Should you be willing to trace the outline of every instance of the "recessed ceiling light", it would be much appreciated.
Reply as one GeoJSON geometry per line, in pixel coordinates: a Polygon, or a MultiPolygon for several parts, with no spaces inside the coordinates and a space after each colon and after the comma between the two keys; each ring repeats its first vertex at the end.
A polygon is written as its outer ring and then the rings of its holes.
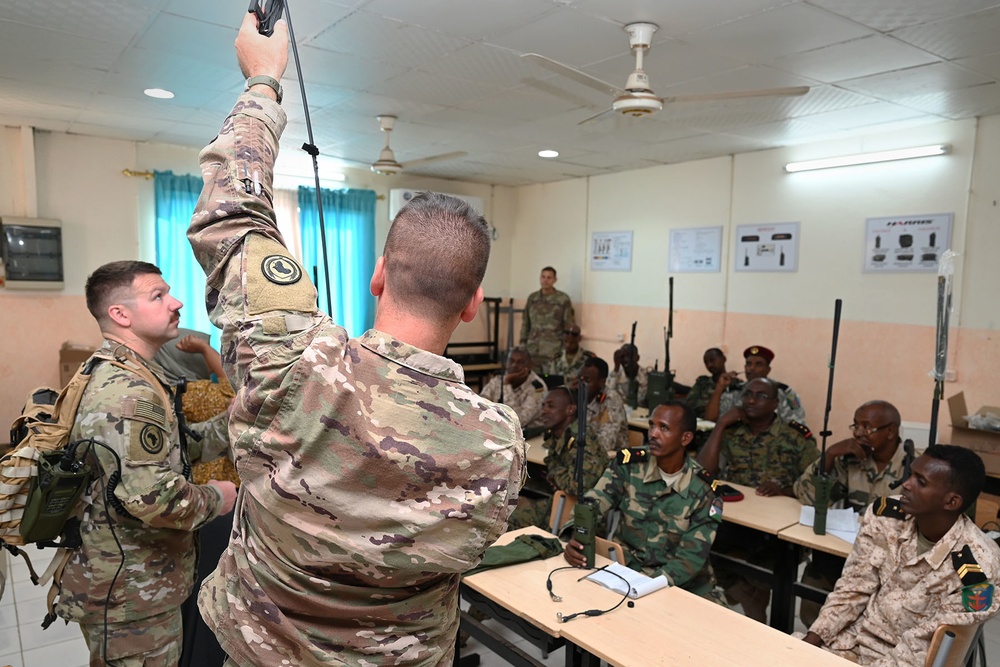
{"type": "Polygon", "coordinates": [[[538,156],[544,158],[554,158],[559,156],[559,152],[555,150],[547,149],[546,150],[542,150],[538,152],[538,156]]]}
{"type": "Polygon", "coordinates": [[[144,90],[144,94],[150,97],[161,99],[171,99],[175,97],[174,93],[168,90],[163,89],[159,88],[149,88],[144,90]]]}

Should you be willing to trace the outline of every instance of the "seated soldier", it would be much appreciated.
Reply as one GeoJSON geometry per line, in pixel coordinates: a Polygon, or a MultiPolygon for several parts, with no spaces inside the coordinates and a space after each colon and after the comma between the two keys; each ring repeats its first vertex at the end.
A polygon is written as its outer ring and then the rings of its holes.
{"type": "Polygon", "coordinates": [[[981,493],[985,480],[985,469],[980,456],[968,449],[945,445],[932,445],[912,464],[912,474],[902,486],[901,498],[877,498],[867,511],[843,573],[804,640],[862,665],[921,667],[925,664],[931,637],[940,624],[969,625],[982,623],[1000,611],[1000,603],[994,598],[994,582],[1000,573],[1000,549],[964,513],[981,493]]]}
{"type": "Polygon", "coordinates": [[[622,398],[616,391],[607,389],[606,384],[608,373],[608,364],[600,357],[590,357],[586,361],[581,372],[581,380],[587,385],[588,393],[587,415],[588,423],[588,431],[594,433],[603,448],[609,452],[614,452],[628,445],[628,426],[625,408],[622,398]]]}
{"type": "Polygon", "coordinates": [[[502,403],[512,408],[519,418],[523,430],[541,426],[541,406],[546,387],[545,383],[532,369],[531,356],[525,348],[518,347],[511,350],[507,362],[505,372],[492,378],[479,394],[489,401],[502,403]]]}
{"type": "MultiPolygon", "coordinates": [[[[655,408],[649,420],[649,459],[633,459],[634,463],[611,463],[595,486],[584,495],[596,501],[598,518],[613,510],[621,512],[621,521],[615,539],[625,550],[625,565],[652,578],[664,573],[671,584],[709,598],[716,583],[708,556],[722,516],[722,503],[711,490],[711,478],[694,459],[686,455],[685,448],[694,437],[697,420],[692,410],[685,403],[670,401],[655,408]]],[[[572,538],[563,553],[571,565],[583,567],[585,562],[581,544],[572,538]]]]}
{"type": "Polygon", "coordinates": [[[563,332],[563,348],[560,355],[546,364],[544,372],[549,375],[561,376],[565,384],[574,386],[580,372],[586,360],[595,355],[590,351],[583,348],[579,345],[582,338],[580,326],[572,323],[563,332]]]}
{"type": "MultiPolygon", "coordinates": [[[[544,443],[547,453],[544,462],[547,472],[545,481],[546,491],[551,492],[561,490],[573,496],[579,495],[579,487],[576,475],[577,443],[577,402],[566,387],[562,386],[549,391],[544,398],[541,411],[541,420],[546,430],[544,443]]],[[[508,521],[508,531],[532,525],[548,529],[552,503],[551,496],[541,500],[536,500],[521,494],[518,505],[508,521]]],[[[593,433],[588,431],[585,440],[583,475],[583,485],[585,490],[592,488],[607,466],[608,457],[593,433]]]]}
{"type": "Polygon", "coordinates": [[[703,375],[698,377],[685,398],[685,402],[693,408],[698,417],[703,418],[705,414],[705,409],[718,383],[720,377],[726,374],[726,363],[727,359],[720,348],[710,348],[703,354],[703,362],[710,375],[703,375]]]}
{"type": "MultiPolygon", "coordinates": [[[[744,388],[742,405],[731,409],[720,417],[698,459],[708,472],[724,480],[753,487],[762,496],[793,495],[793,484],[818,456],[815,441],[807,427],[796,422],[784,423],[777,416],[778,386],[766,377],[751,380],[744,388]]],[[[716,551],[739,556],[755,564],[767,567],[771,565],[769,558],[771,537],[735,524],[725,524],[717,535],[716,551]]],[[[730,602],[742,604],[745,615],[765,623],[771,588],[763,582],[720,570],[719,579],[730,602]]]]}
{"type": "MultiPolygon", "coordinates": [[[[740,402],[742,385],[736,381],[736,372],[730,372],[719,375],[715,389],[706,406],[704,417],[713,421],[740,402]]],[[[770,362],[775,358],[774,352],[762,346],[751,346],[744,350],[746,381],[768,377],[771,370],[770,362]]],[[[779,391],[778,417],[785,422],[797,421],[801,424],[806,423],[805,411],[797,394],[792,388],[783,383],[775,382],[779,391]]]]}
{"type": "Polygon", "coordinates": [[[629,405],[630,393],[633,387],[637,393],[633,405],[646,407],[646,398],[648,390],[648,376],[649,370],[639,365],[640,356],[636,346],[626,343],[614,353],[614,369],[608,376],[607,386],[617,391],[629,405]]]}
{"type": "MultiPolygon", "coordinates": [[[[827,447],[824,469],[831,482],[830,506],[845,507],[863,513],[874,497],[890,495],[904,475],[906,454],[900,446],[899,429],[901,420],[898,410],[887,401],[875,400],[861,405],[855,412],[851,427],[852,436],[827,447]]],[[[801,581],[830,592],[841,573],[844,562],[841,558],[815,549],[801,581]]],[[[819,460],[810,466],[794,484],[795,495],[803,505],[815,505],[815,491],[814,478],[819,472],[819,460]]],[[[816,619],[820,607],[818,603],[803,599],[800,608],[800,617],[807,628],[816,619]]]]}

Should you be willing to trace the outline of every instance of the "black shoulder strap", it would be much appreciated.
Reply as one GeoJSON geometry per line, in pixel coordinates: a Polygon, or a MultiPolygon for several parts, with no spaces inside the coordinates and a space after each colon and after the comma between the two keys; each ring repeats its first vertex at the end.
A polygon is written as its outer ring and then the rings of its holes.
{"type": "Polygon", "coordinates": [[[697,477],[703,481],[715,492],[717,487],[720,483],[712,473],[701,467],[696,473],[697,477]]]}
{"type": "Polygon", "coordinates": [[[800,434],[803,438],[807,439],[813,436],[810,430],[807,426],[796,421],[788,421],[788,426],[800,434]]]}
{"type": "Polygon", "coordinates": [[[973,554],[969,545],[965,544],[960,551],[952,552],[951,556],[953,565],[964,586],[987,582],[987,577],[978,563],[973,554]]]}
{"type": "Polygon", "coordinates": [[[887,497],[878,497],[873,500],[872,505],[874,514],[878,516],[897,519],[905,519],[907,515],[902,511],[899,499],[887,497]]]}
{"type": "Polygon", "coordinates": [[[645,461],[649,459],[649,450],[644,448],[626,448],[618,451],[615,458],[615,462],[620,465],[626,465],[645,461]]]}

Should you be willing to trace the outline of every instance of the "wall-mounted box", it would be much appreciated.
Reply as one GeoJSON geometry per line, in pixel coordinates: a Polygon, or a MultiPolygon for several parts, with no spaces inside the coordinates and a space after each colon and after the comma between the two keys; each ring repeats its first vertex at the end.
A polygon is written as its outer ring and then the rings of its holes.
{"type": "Polygon", "coordinates": [[[57,220],[3,216],[0,220],[0,246],[7,289],[46,290],[61,290],[64,286],[64,277],[62,243],[62,223],[57,220]]]}

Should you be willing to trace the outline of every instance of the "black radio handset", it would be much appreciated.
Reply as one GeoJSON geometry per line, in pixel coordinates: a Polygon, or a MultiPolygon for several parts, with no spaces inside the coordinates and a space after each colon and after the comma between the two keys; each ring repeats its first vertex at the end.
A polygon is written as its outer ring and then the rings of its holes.
{"type": "Polygon", "coordinates": [[[248,12],[256,14],[258,21],[258,33],[268,37],[272,36],[276,22],[281,18],[285,4],[284,0],[251,0],[249,7],[248,12]]]}

